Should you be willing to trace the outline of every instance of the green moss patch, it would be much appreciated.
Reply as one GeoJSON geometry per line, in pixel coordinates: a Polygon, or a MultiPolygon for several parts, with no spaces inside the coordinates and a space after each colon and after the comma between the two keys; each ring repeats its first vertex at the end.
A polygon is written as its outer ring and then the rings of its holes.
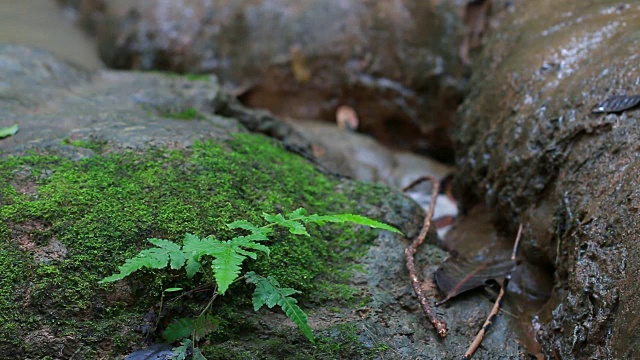
{"type": "Polygon", "coordinates": [[[86,148],[92,150],[97,153],[103,152],[102,151],[107,142],[105,141],[98,141],[76,140],[72,140],[67,138],[60,142],[64,145],[69,145],[77,147],[86,148]]]}
{"type": "Polygon", "coordinates": [[[194,108],[189,108],[179,111],[169,112],[163,113],[162,116],[169,118],[184,120],[192,120],[200,118],[201,116],[198,111],[194,108]]]}
{"type": "MultiPolygon", "coordinates": [[[[152,237],[181,241],[186,231],[203,236],[214,233],[220,239],[231,238],[235,233],[225,227],[226,223],[243,218],[260,225],[262,212],[288,212],[303,206],[310,212],[323,214],[353,212],[355,205],[337,189],[339,184],[319,173],[301,158],[282,150],[281,146],[263,136],[242,134],[223,144],[198,143],[186,151],[151,150],[143,154],[133,153],[111,154],[74,161],[55,156],[8,157],[0,161],[0,354],[21,357],[47,355],[31,346],[28,336],[46,329],[54,344],[91,349],[82,352],[84,358],[96,356],[99,350],[120,353],[133,344],[140,345],[145,335],[143,316],[157,305],[162,289],[173,286],[191,288],[199,284],[198,278],[188,284],[182,273],[160,272],[141,272],[124,281],[108,286],[97,285],[98,280],[113,273],[125,260],[148,246],[144,239],[152,237]]],[[[353,261],[363,254],[375,233],[356,231],[346,224],[311,229],[311,238],[278,232],[270,243],[272,255],[248,263],[247,269],[276,277],[283,286],[301,290],[301,306],[332,300],[340,301],[353,295],[345,285],[353,268],[353,261]]],[[[250,309],[250,298],[244,284],[238,284],[213,305],[221,320],[220,331],[213,337],[230,339],[252,323],[241,319],[244,314],[233,309],[250,309]]],[[[186,316],[207,301],[210,293],[185,296],[167,308],[186,316]]]]}

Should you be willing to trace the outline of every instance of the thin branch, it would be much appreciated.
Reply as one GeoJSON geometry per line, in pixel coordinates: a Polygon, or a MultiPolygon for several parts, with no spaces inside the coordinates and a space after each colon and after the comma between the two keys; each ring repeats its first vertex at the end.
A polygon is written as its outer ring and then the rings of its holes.
{"type": "Polygon", "coordinates": [[[481,344],[488,328],[492,324],[500,309],[500,304],[505,292],[505,288],[508,282],[508,278],[505,278],[497,298],[493,306],[489,316],[476,336],[473,341],[464,355],[464,359],[470,359],[474,353],[481,344]]]}
{"type": "Polygon", "coordinates": [[[519,226],[518,232],[516,238],[513,249],[512,253],[511,260],[515,261],[516,259],[517,252],[518,250],[521,237],[523,228],[523,224],[521,223],[519,226]]]}
{"type": "Polygon", "coordinates": [[[423,312],[441,337],[446,337],[447,333],[446,323],[438,319],[426,296],[422,292],[419,279],[416,274],[415,265],[415,255],[418,249],[424,242],[431,224],[432,219],[439,190],[439,183],[434,177],[428,176],[423,176],[414,181],[403,189],[403,192],[423,181],[429,180],[432,184],[432,195],[429,208],[424,221],[423,226],[417,238],[405,249],[406,265],[412,285],[414,291],[420,302],[423,312]]]}
{"type": "Polygon", "coordinates": [[[511,278],[511,274],[514,270],[516,257],[524,225],[520,224],[518,232],[514,244],[511,258],[514,262],[514,267],[505,277],[502,283],[500,291],[497,298],[487,319],[467,350],[464,355],[464,359],[470,359],[481,344],[489,326],[492,324],[500,310],[500,305],[508,284],[511,278]]]}

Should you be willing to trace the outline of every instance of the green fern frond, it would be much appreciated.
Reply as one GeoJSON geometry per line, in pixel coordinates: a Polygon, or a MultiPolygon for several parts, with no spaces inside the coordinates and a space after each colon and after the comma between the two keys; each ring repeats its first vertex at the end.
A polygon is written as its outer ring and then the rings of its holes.
{"type": "Polygon", "coordinates": [[[191,278],[198,272],[202,270],[202,265],[200,262],[201,257],[205,255],[214,255],[221,251],[223,243],[211,235],[204,238],[199,238],[198,236],[191,234],[186,234],[184,242],[183,241],[182,251],[185,255],[186,259],[186,265],[185,267],[187,278],[191,278]]]}
{"type": "Polygon", "coordinates": [[[306,223],[315,223],[319,225],[323,225],[326,223],[342,223],[349,222],[370,227],[389,231],[400,234],[404,234],[401,231],[389,225],[363,216],[352,214],[319,215],[313,214],[300,218],[300,220],[306,223]]]}
{"type": "Polygon", "coordinates": [[[266,238],[272,232],[271,228],[264,227],[260,227],[256,226],[248,221],[241,220],[239,221],[235,221],[231,223],[225,225],[230,229],[243,229],[249,231],[253,234],[260,234],[266,238]]]}
{"type": "Polygon", "coordinates": [[[156,248],[146,249],[141,251],[138,255],[131,259],[127,259],[123,265],[119,267],[119,273],[114,274],[99,281],[99,283],[106,283],[120,280],[134,272],[144,268],[158,269],[167,267],[169,265],[174,269],[178,269],[184,265],[186,259],[180,248],[177,244],[166,240],[152,238],[147,240],[158,247],[156,248]]]}
{"type": "Polygon", "coordinates": [[[221,295],[225,293],[231,283],[237,279],[241,270],[241,266],[246,256],[239,254],[234,245],[227,242],[213,260],[211,266],[218,288],[218,293],[221,295]]]}
{"type": "Polygon", "coordinates": [[[171,342],[189,337],[190,337],[193,331],[193,325],[194,319],[186,318],[179,318],[173,320],[167,327],[163,333],[163,337],[167,342],[171,342]]]}
{"type": "Polygon", "coordinates": [[[299,220],[303,218],[304,218],[307,213],[306,209],[302,208],[298,208],[286,216],[291,220],[299,220]]]}
{"type": "Polygon", "coordinates": [[[303,334],[312,342],[314,342],[314,338],[312,330],[308,322],[308,317],[304,311],[297,305],[297,300],[289,296],[300,292],[291,288],[281,288],[277,280],[271,276],[265,277],[258,275],[254,272],[247,272],[245,276],[246,281],[256,285],[252,301],[254,306],[254,310],[257,311],[264,305],[270,308],[278,304],[287,316],[298,326],[303,334]]]}
{"type": "Polygon", "coordinates": [[[189,350],[192,346],[192,341],[189,339],[184,339],[181,341],[181,345],[172,349],[173,353],[172,357],[170,358],[173,360],[185,360],[188,352],[189,350]]]}
{"type": "Polygon", "coordinates": [[[268,240],[268,238],[263,236],[260,234],[255,233],[247,236],[242,236],[234,238],[230,241],[236,246],[239,246],[250,249],[257,250],[263,252],[267,255],[271,254],[268,246],[254,242],[259,241],[268,240]]]}
{"type": "Polygon", "coordinates": [[[193,347],[192,360],[207,360],[205,356],[203,355],[201,350],[197,347],[193,347]]]}
{"type": "Polygon", "coordinates": [[[207,254],[214,257],[212,264],[213,274],[218,286],[218,293],[222,295],[225,293],[229,285],[238,278],[241,270],[241,265],[246,257],[257,258],[256,254],[247,249],[251,249],[261,251],[268,255],[270,251],[268,247],[254,241],[268,240],[262,234],[254,233],[250,235],[237,237],[227,242],[221,242],[216,251],[207,254]]]}
{"type": "Polygon", "coordinates": [[[218,322],[214,317],[209,314],[205,314],[194,319],[188,318],[182,318],[174,319],[167,327],[163,333],[163,337],[166,341],[171,342],[189,337],[191,337],[196,341],[198,341],[207,335],[217,330],[218,322]]]}
{"type": "Polygon", "coordinates": [[[296,234],[310,236],[307,231],[304,225],[298,221],[289,219],[289,220],[285,219],[283,215],[281,214],[274,215],[263,213],[263,218],[267,221],[274,224],[279,225],[288,229],[291,234],[296,234]]]}

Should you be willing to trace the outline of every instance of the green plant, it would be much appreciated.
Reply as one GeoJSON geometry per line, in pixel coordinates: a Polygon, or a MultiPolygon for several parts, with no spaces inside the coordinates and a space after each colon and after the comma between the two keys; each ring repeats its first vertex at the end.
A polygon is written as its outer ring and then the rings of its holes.
{"type": "MultiPolygon", "coordinates": [[[[245,220],[235,221],[227,224],[228,229],[244,231],[246,235],[237,236],[227,241],[219,240],[213,234],[203,238],[187,233],[181,245],[167,240],[154,238],[146,239],[156,247],[143,250],[134,257],[127,260],[119,268],[119,272],[102,279],[99,283],[106,283],[120,280],[133,273],[144,268],[159,269],[169,267],[175,270],[184,268],[188,279],[201,271],[209,277],[216,291],[207,305],[196,319],[178,319],[169,325],[163,334],[164,339],[170,342],[182,339],[181,346],[174,348],[176,358],[184,359],[190,348],[194,359],[205,359],[194,345],[203,337],[215,330],[217,326],[215,318],[207,313],[216,296],[224,294],[233,283],[239,279],[244,260],[248,257],[255,260],[260,252],[268,256],[270,251],[268,246],[264,244],[274,227],[279,226],[285,228],[292,234],[310,236],[306,228],[307,224],[343,223],[348,222],[399,233],[400,231],[390,226],[363,216],[351,214],[325,215],[307,215],[305,209],[299,208],[286,216],[263,213],[263,217],[268,223],[262,227],[245,220]],[[204,269],[211,268],[210,274],[204,269]]],[[[308,316],[297,304],[297,300],[290,296],[300,292],[291,288],[282,288],[277,280],[271,276],[264,277],[253,272],[247,272],[244,276],[246,282],[256,286],[252,299],[255,312],[265,305],[270,308],[278,305],[310,341],[314,342],[313,332],[308,323],[308,316]]],[[[165,292],[179,291],[181,288],[168,288],[165,292]]]]}

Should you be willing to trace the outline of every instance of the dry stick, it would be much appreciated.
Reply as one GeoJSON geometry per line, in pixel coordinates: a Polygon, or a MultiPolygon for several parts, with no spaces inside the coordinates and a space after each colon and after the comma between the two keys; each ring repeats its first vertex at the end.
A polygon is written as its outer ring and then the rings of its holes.
{"type": "MultiPolygon", "coordinates": [[[[467,350],[464,355],[464,359],[470,359],[481,344],[489,326],[492,324],[500,309],[500,304],[511,276],[512,269],[503,281],[500,291],[496,300],[487,319],[467,350]]],[[[523,224],[520,224],[514,245],[511,258],[515,265],[517,251],[519,246],[520,241],[523,228],[523,224]]]]}
{"type": "Polygon", "coordinates": [[[414,181],[402,190],[405,191],[423,181],[428,180],[432,183],[432,195],[429,209],[425,217],[424,223],[419,235],[405,250],[406,264],[414,291],[418,298],[424,313],[427,318],[431,323],[441,337],[445,337],[447,334],[446,322],[438,319],[426,297],[422,292],[419,280],[416,274],[414,257],[418,249],[425,239],[431,224],[432,219],[439,190],[439,183],[434,177],[428,176],[423,176],[414,181]]]}

